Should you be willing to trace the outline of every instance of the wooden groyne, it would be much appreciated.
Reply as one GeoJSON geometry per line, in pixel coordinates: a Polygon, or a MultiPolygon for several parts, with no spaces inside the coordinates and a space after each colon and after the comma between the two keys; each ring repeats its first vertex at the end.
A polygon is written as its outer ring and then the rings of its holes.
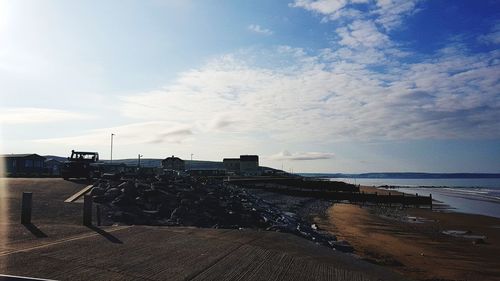
{"type": "Polygon", "coordinates": [[[257,177],[253,178],[226,178],[225,181],[230,183],[243,185],[248,186],[246,185],[260,187],[279,187],[294,188],[302,190],[327,191],[359,192],[359,186],[338,181],[332,181],[312,180],[301,178],[288,178],[268,177],[270,178],[262,177],[257,177]]]}
{"type": "Polygon", "coordinates": [[[417,206],[427,206],[432,208],[432,195],[428,196],[410,195],[401,193],[393,194],[364,193],[359,191],[359,186],[354,185],[341,182],[312,181],[297,179],[265,179],[261,180],[255,179],[239,179],[226,181],[232,184],[237,184],[245,188],[258,189],[293,196],[318,198],[341,202],[358,203],[367,203],[388,205],[417,206]]]}

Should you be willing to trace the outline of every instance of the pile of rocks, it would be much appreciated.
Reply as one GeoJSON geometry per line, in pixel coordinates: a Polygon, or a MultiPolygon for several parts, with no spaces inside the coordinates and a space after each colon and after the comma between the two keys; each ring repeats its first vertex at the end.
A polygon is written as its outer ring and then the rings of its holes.
{"type": "Polygon", "coordinates": [[[96,181],[91,193],[95,202],[101,204],[108,220],[129,224],[208,227],[215,228],[234,228],[239,229],[246,228],[276,231],[289,232],[319,243],[324,244],[339,250],[350,252],[353,247],[343,242],[338,242],[334,236],[318,232],[315,226],[301,220],[292,214],[284,212],[275,206],[248,192],[239,186],[226,184],[219,180],[202,179],[178,175],[171,174],[167,175],[157,175],[153,177],[123,177],[108,175],[96,181]]]}

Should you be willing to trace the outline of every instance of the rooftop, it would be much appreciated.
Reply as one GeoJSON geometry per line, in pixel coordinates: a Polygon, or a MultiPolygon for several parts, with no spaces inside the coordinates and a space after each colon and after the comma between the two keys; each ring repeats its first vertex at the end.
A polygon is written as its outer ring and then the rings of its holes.
{"type": "Polygon", "coordinates": [[[0,157],[9,158],[22,158],[32,156],[43,158],[46,158],[44,157],[34,153],[28,153],[26,154],[4,154],[0,155],[0,157]]]}

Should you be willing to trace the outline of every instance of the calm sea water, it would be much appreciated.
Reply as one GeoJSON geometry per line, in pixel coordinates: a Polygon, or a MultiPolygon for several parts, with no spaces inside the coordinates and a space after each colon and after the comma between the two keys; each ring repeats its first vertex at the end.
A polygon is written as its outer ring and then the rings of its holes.
{"type": "Polygon", "coordinates": [[[432,194],[433,198],[450,206],[454,211],[474,214],[478,214],[496,217],[500,218],[500,179],[496,178],[455,179],[365,179],[341,178],[330,179],[356,184],[371,186],[380,186],[384,185],[395,186],[399,186],[395,190],[410,194],[428,195],[432,194]]]}

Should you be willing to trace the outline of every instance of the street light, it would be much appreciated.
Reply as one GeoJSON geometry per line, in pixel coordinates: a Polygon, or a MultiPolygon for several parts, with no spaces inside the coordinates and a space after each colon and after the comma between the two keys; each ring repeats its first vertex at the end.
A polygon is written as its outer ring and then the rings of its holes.
{"type": "Polygon", "coordinates": [[[110,162],[112,165],[113,157],[113,136],[116,134],[112,133],[111,136],[111,145],[110,158],[110,162]]]}

